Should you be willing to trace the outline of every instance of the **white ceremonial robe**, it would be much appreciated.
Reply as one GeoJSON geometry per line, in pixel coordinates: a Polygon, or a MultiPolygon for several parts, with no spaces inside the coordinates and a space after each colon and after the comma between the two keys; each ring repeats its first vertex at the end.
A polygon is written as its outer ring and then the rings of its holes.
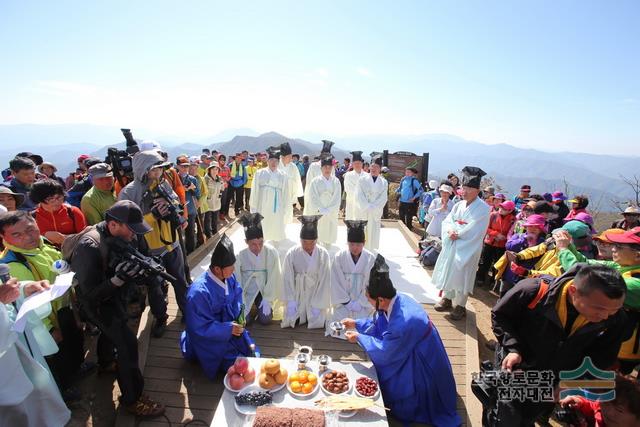
{"type": "Polygon", "coordinates": [[[388,183],[386,179],[380,175],[377,177],[375,183],[370,173],[360,177],[358,182],[357,201],[359,209],[366,213],[367,224],[365,230],[365,248],[371,251],[376,251],[379,247],[381,223],[384,207],[388,199],[388,183]]]}
{"type": "Polygon", "coordinates": [[[262,225],[265,240],[280,241],[286,239],[285,228],[286,207],[291,205],[290,201],[288,179],[286,175],[280,170],[272,171],[267,167],[257,171],[252,182],[250,200],[250,211],[253,213],[259,213],[263,216],[262,225]]]}
{"type": "Polygon", "coordinates": [[[482,251],[484,237],[489,223],[490,207],[478,197],[468,207],[466,201],[457,202],[442,223],[442,250],[438,257],[432,276],[432,281],[436,288],[446,291],[454,291],[459,294],[464,295],[472,293],[479,259],[482,251]],[[451,240],[448,233],[450,229],[457,231],[459,238],[455,240],[451,240]]]}
{"type": "Polygon", "coordinates": [[[235,272],[240,282],[243,292],[243,300],[247,314],[254,303],[256,296],[260,293],[263,299],[271,305],[272,312],[275,314],[276,310],[277,298],[282,294],[282,275],[279,255],[278,250],[266,242],[258,256],[255,255],[247,248],[241,250],[236,257],[235,272]]]}
{"type": "Polygon", "coordinates": [[[357,202],[358,181],[364,175],[369,175],[362,170],[359,174],[354,170],[350,170],[344,176],[344,191],[346,195],[345,214],[345,220],[367,220],[367,215],[366,211],[360,208],[357,202]]]}
{"type": "MultiPolygon", "coordinates": [[[[371,313],[373,309],[366,296],[366,287],[369,281],[369,275],[375,261],[375,255],[364,248],[358,260],[355,264],[348,248],[338,251],[332,261],[331,270],[331,300],[332,308],[330,318],[328,322],[325,335],[330,335],[331,331],[328,324],[333,321],[339,321],[345,318],[359,319],[368,317],[371,313]],[[353,301],[357,302],[360,306],[360,310],[356,311],[350,310],[347,304],[353,301]]],[[[343,334],[339,338],[344,338],[343,334]]]]}
{"type": "Polygon", "coordinates": [[[277,168],[287,175],[289,188],[290,202],[285,210],[285,224],[290,224],[293,220],[293,206],[297,201],[297,197],[302,197],[304,193],[303,190],[301,178],[299,170],[295,164],[292,161],[285,166],[281,159],[277,168]]]}
{"type": "MultiPolygon", "coordinates": [[[[310,184],[313,180],[315,178],[322,175],[321,170],[321,165],[320,161],[315,161],[310,164],[308,169],[307,174],[305,179],[306,183],[304,194],[304,200],[305,206],[303,210],[304,215],[310,215],[308,205],[309,198],[309,194],[307,190],[310,184]]],[[[335,175],[335,171],[336,170],[332,169],[332,174],[335,175]]]]}
{"type": "Polygon", "coordinates": [[[318,240],[324,244],[334,244],[337,240],[337,234],[338,218],[341,201],[341,186],[339,181],[334,175],[330,175],[329,180],[322,175],[317,177],[308,185],[307,190],[309,197],[308,203],[309,209],[309,215],[321,214],[322,216],[318,222],[318,240]]]}
{"type": "Polygon", "coordinates": [[[311,256],[298,245],[288,250],[283,263],[283,293],[282,300],[285,306],[284,317],[280,327],[295,327],[296,320],[300,319],[300,324],[308,323],[308,329],[319,328],[324,328],[327,312],[330,307],[330,282],[331,278],[330,265],[330,257],[328,251],[319,245],[316,246],[311,256]],[[290,301],[296,301],[297,311],[293,317],[289,315],[286,304],[290,301]],[[312,308],[320,311],[317,316],[313,318],[312,308]]]}
{"type": "MultiPolygon", "coordinates": [[[[0,305],[0,426],[51,427],[63,426],[70,420],[70,412],[61,397],[56,384],[47,367],[36,361],[22,341],[20,335],[10,330],[12,323],[7,308],[4,304],[0,305]]],[[[31,348],[38,347],[34,341],[30,341],[31,348]]],[[[29,325],[26,330],[28,337],[29,325]]]]}

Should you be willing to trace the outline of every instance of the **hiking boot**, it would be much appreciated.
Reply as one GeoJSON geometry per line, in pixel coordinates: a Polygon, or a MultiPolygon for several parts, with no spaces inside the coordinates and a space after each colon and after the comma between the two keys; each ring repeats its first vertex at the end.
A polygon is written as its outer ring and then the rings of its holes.
{"type": "Polygon", "coordinates": [[[165,411],[165,406],[152,400],[146,395],[141,395],[139,399],[135,402],[131,404],[126,406],[126,410],[137,417],[144,418],[151,418],[156,417],[162,415],[165,411]]]}
{"type": "Polygon", "coordinates": [[[451,310],[452,308],[452,300],[446,298],[442,298],[438,303],[434,305],[434,310],[438,312],[442,312],[451,310]]]}
{"type": "Polygon", "coordinates": [[[166,317],[162,319],[156,319],[152,328],[152,329],[151,333],[154,338],[158,338],[162,337],[165,332],[167,324],[167,317],[166,317]]]}
{"type": "Polygon", "coordinates": [[[452,320],[457,321],[463,319],[466,315],[466,309],[462,306],[456,306],[448,316],[449,319],[452,320]]]}

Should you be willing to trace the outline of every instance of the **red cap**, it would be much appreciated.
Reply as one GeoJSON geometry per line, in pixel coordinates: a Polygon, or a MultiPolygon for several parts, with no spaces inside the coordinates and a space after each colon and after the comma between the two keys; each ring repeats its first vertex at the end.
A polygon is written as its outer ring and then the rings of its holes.
{"type": "Polygon", "coordinates": [[[629,244],[633,244],[640,245],[640,227],[635,227],[625,232],[620,234],[612,233],[606,233],[605,236],[607,239],[613,243],[629,244]]]}
{"type": "Polygon", "coordinates": [[[90,157],[90,156],[86,154],[81,154],[77,159],[77,161],[78,163],[83,162],[90,157]]]}

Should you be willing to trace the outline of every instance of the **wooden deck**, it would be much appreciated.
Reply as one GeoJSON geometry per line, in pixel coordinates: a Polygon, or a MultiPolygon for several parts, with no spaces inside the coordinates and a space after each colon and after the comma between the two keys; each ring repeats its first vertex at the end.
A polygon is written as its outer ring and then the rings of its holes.
{"type": "MultiPolygon", "coordinates": [[[[121,411],[116,422],[117,426],[163,427],[180,426],[192,420],[191,425],[210,425],[216,407],[224,389],[221,376],[212,382],[205,377],[200,367],[183,359],[179,349],[179,337],[183,327],[177,314],[178,308],[171,292],[168,309],[169,323],[165,335],[158,339],[149,337],[149,331],[152,323],[151,316],[146,312],[142,319],[139,333],[141,365],[145,380],[145,390],[151,397],[167,405],[166,417],[136,424],[136,420],[121,411]]],[[[458,393],[457,408],[465,425],[479,425],[479,414],[473,395],[467,403],[469,374],[477,364],[477,342],[475,338],[475,317],[473,312],[469,312],[467,320],[453,323],[447,320],[442,313],[435,312],[432,305],[423,305],[440,333],[452,365],[458,393]],[[467,358],[472,362],[468,370],[467,358]]],[[[268,327],[253,323],[248,329],[265,357],[291,357],[295,352],[295,348],[309,344],[317,354],[329,354],[332,358],[344,361],[363,361],[368,359],[359,346],[324,336],[324,330],[308,330],[305,325],[300,327],[281,329],[279,323],[273,322],[268,327]]],[[[190,257],[190,265],[196,265],[211,249],[204,247],[190,257]]],[[[390,418],[389,425],[394,426],[401,424],[390,418]]],[[[394,223],[386,226],[398,226],[394,223]]]]}

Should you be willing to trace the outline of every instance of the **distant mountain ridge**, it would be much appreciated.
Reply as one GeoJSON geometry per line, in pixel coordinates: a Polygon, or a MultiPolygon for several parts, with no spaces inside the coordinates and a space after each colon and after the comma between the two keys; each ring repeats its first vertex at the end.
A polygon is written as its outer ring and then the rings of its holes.
{"type": "MultiPolygon", "coordinates": [[[[373,151],[409,151],[419,154],[426,152],[430,153],[429,177],[442,178],[450,172],[455,173],[467,165],[479,166],[496,179],[498,184],[511,196],[517,192],[522,183],[531,184],[535,192],[542,192],[567,189],[570,194],[586,193],[590,196],[593,205],[600,203],[600,209],[611,209],[611,200],[626,200],[635,196],[630,188],[621,180],[620,176],[631,177],[637,173],[640,157],[561,152],[553,153],[515,147],[507,144],[488,145],[445,134],[431,134],[412,136],[384,135],[371,135],[347,137],[326,137],[336,142],[332,152],[341,161],[351,150],[362,150],[366,155],[373,151]]],[[[3,166],[19,151],[37,152],[58,166],[63,175],[75,168],[75,158],[80,154],[90,154],[101,158],[105,156],[107,146],[123,146],[123,138],[118,128],[83,124],[70,125],[0,125],[0,161],[3,166]]],[[[272,145],[277,145],[286,140],[291,144],[294,153],[315,155],[320,151],[321,145],[320,141],[313,143],[301,138],[293,138],[274,132],[259,134],[249,129],[241,129],[222,132],[212,137],[181,139],[174,137],[157,137],[158,141],[173,160],[179,154],[199,155],[204,147],[217,150],[230,155],[245,149],[251,152],[262,151],[272,145]]],[[[133,129],[134,136],[139,139],[154,138],[151,132],[133,129]]]]}

